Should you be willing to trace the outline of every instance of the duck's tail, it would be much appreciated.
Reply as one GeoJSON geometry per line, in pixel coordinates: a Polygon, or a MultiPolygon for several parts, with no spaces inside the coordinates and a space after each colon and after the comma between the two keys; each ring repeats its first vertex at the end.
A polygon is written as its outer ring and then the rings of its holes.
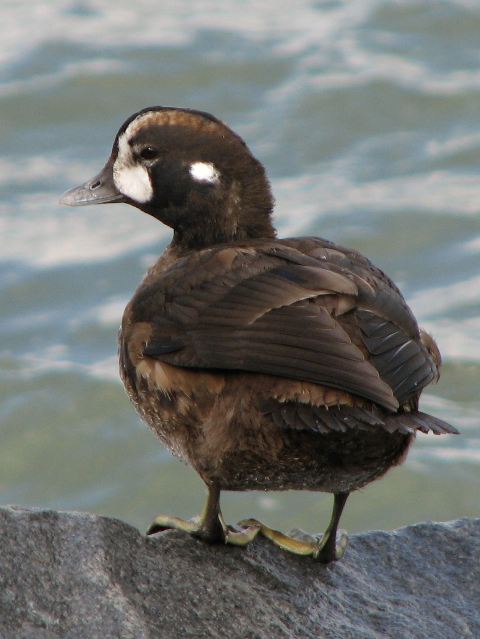
{"type": "Polygon", "coordinates": [[[412,432],[420,431],[424,433],[432,432],[437,435],[448,434],[460,434],[456,428],[444,421],[431,415],[422,412],[414,411],[413,412],[399,413],[384,418],[385,428],[391,432],[399,431],[402,432],[412,432]]]}

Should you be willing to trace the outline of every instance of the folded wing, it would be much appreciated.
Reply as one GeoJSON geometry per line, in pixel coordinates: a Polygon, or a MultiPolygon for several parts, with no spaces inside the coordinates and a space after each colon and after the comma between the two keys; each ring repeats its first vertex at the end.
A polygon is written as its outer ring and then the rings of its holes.
{"type": "Polygon", "coordinates": [[[196,369],[215,369],[268,374],[333,387],[372,401],[395,413],[400,404],[416,394],[437,375],[436,364],[422,343],[416,322],[397,289],[381,272],[355,253],[329,249],[329,244],[320,240],[306,251],[299,240],[273,242],[270,246],[248,247],[235,246],[209,250],[177,263],[162,279],[162,290],[152,290],[147,281],[134,298],[132,309],[134,322],[152,325],[143,355],[178,366],[196,369]],[[141,302],[154,294],[158,300],[158,314],[152,317],[150,304],[148,315],[141,311],[148,306],[141,302]]]}

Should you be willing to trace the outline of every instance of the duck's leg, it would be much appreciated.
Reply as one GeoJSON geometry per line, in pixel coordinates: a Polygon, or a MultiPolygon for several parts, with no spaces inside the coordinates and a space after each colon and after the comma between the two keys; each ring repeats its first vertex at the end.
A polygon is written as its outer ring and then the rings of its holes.
{"type": "Polygon", "coordinates": [[[343,492],[334,494],[334,504],[331,519],[325,533],[319,536],[309,535],[301,531],[294,531],[289,536],[272,529],[253,519],[241,521],[239,525],[246,526],[252,526],[257,525],[261,534],[283,549],[299,555],[310,556],[323,563],[328,563],[342,558],[348,542],[348,537],[346,531],[340,531],[340,538],[337,544],[337,533],[339,521],[349,493],[343,492]]]}
{"type": "Polygon", "coordinates": [[[348,536],[345,530],[340,530],[340,538],[337,544],[337,533],[339,521],[349,494],[348,492],[334,493],[334,504],[331,519],[322,539],[317,551],[312,555],[317,559],[323,563],[329,563],[342,558],[345,552],[348,542],[348,536]]]}
{"type": "Polygon", "coordinates": [[[157,516],[147,531],[148,536],[167,529],[178,529],[197,537],[208,543],[226,543],[236,545],[246,545],[255,538],[260,529],[260,524],[254,523],[238,529],[226,525],[220,510],[220,490],[216,484],[207,484],[208,494],[204,509],[201,515],[188,520],[174,516],[162,515],[157,516]]]}

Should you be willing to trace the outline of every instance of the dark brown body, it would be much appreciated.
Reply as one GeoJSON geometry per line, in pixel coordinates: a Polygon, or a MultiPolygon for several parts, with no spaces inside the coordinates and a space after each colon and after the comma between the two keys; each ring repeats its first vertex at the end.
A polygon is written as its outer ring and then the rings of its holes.
{"type": "Polygon", "coordinates": [[[282,548],[329,563],[342,557],[346,547],[346,534],[337,535],[339,521],[349,493],[377,478],[403,460],[417,430],[439,434],[457,432],[446,423],[418,411],[418,400],[424,387],[438,379],[441,360],[434,340],[421,330],[400,292],[389,278],[360,254],[315,237],[278,240],[272,223],[273,199],[265,170],[240,137],[212,115],[199,111],[159,106],[145,109],[129,117],[117,133],[109,160],[98,175],[64,195],[63,203],[75,206],[112,202],[127,202],[174,229],[172,243],[157,263],[152,267],[125,310],[120,337],[120,369],[123,382],[140,415],[173,453],[192,465],[208,486],[208,498],[201,518],[190,520],[160,515],[148,530],[152,534],[173,526],[209,542],[245,545],[261,533],[282,548]],[[312,489],[334,493],[333,514],[322,538],[288,537],[253,519],[228,527],[220,512],[220,490],[250,490],[312,489]]]}
{"type": "MultiPolygon", "coordinates": [[[[329,268],[356,281],[357,295],[324,291],[296,304],[322,306],[342,328],[368,361],[373,357],[365,345],[358,317],[359,308],[375,309],[380,299],[387,317],[392,297],[398,305],[396,319],[405,333],[403,342],[411,341],[415,348],[412,357],[422,361],[409,375],[413,378],[400,397],[398,409],[394,409],[397,399],[379,377],[363,384],[363,389],[372,387],[371,396],[384,397],[383,404],[339,388],[292,378],[286,370],[284,376],[231,370],[217,370],[214,362],[210,368],[190,367],[188,350],[200,349],[188,335],[200,323],[207,303],[211,308],[212,300],[187,300],[203,287],[218,288],[220,297],[236,287],[234,282],[222,283],[222,278],[230,276],[234,261],[243,259],[244,244],[237,243],[180,256],[170,248],[150,271],[125,311],[120,339],[120,361],[122,377],[130,397],[142,417],[173,452],[191,465],[206,482],[227,490],[265,489],[269,490],[304,489],[331,492],[350,492],[381,476],[392,466],[402,462],[418,428],[425,430],[433,426],[415,409],[421,388],[437,376],[436,350],[432,339],[420,333],[412,315],[395,287],[385,275],[360,255],[315,238],[250,242],[249,251],[259,251],[257,262],[277,246],[279,254],[270,260],[292,264],[291,260],[302,262],[302,256],[315,259],[321,269],[329,268]],[[159,353],[154,344],[168,342],[168,336],[173,340],[172,352],[159,353]],[[189,310],[178,312],[179,299],[189,310]],[[284,249],[296,256],[285,261],[284,249]],[[155,306],[155,319],[152,323],[151,304],[155,306]]],[[[239,266],[239,271],[253,267],[249,262],[239,266]]],[[[230,366],[243,355],[233,353],[230,366]]],[[[216,329],[210,326],[214,344],[216,329]]],[[[348,369],[353,363],[346,360],[343,365],[348,369]]],[[[309,328],[300,326],[300,334],[309,328]]]]}

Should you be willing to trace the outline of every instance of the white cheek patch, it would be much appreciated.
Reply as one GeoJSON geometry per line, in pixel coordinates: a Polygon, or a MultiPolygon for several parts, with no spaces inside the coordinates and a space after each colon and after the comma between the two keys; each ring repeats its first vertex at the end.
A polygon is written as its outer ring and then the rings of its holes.
{"type": "Polygon", "coordinates": [[[119,138],[118,145],[118,154],[113,169],[113,180],[116,187],[123,195],[139,203],[145,203],[151,200],[153,195],[153,190],[149,174],[145,167],[140,164],[135,163],[128,141],[127,134],[128,130],[119,138]]]}
{"type": "Polygon", "coordinates": [[[118,190],[124,195],[140,203],[145,203],[151,200],[153,195],[153,190],[148,172],[142,165],[126,166],[117,169],[116,162],[113,172],[114,183],[118,190]]]}
{"type": "Polygon", "coordinates": [[[194,162],[190,167],[190,174],[193,179],[198,182],[203,183],[207,183],[214,184],[218,182],[220,178],[220,174],[212,163],[198,162],[194,162]]]}

